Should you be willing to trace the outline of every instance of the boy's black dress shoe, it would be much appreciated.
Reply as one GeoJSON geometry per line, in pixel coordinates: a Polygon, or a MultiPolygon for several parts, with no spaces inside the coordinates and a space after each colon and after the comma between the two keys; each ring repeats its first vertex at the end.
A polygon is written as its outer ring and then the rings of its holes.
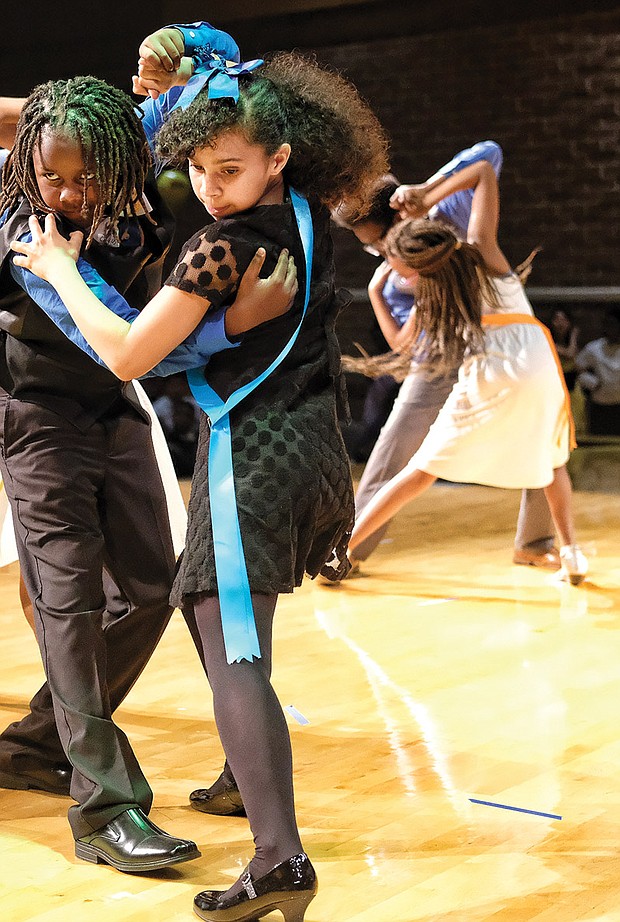
{"type": "Polygon", "coordinates": [[[254,880],[247,870],[241,879],[244,888],[232,897],[226,897],[223,891],[203,891],[194,898],[194,913],[207,922],[252,922],[277,909],[282,913],[286,922],[303,922],[306,908],[317,893],[318,885],[314,868],[305,854],[301,852],[278,865],[261,878],[254,880]]]}
{"type": "Polygon", "coordinates": [[[213,815],[245,817],[246,813],[240,793],[235,783],[222,773],[212,786],[206,789],[196,789],[190,795],[190,805],[196,810],[213,815]]]}
{"type": "Polygon", "coordinates": [[[70,792],[70,787],[72,772],[71,766],[50,766],[40,765],[31,767],[27,770],[20,772],[0,769],[0,787],[18,790],[35,790],[55,794],[68,796],[70,792]]]}
{"type": "Polygon", "coordinates": [[[173,837],[154,825],[140,809],[133,808],[122,813],[109,823],[97,830],[76,840],[75,853],[77,857],[95,863],[104,862],[123,872],[133,873],[155,870],[199,857],[201,853],[193,841],[173,837]]]}

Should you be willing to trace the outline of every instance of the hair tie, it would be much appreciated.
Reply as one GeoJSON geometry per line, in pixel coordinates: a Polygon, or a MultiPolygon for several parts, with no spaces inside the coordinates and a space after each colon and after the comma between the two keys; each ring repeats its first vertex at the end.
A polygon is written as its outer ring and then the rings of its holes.
{"type": "Polygon", "coordinates": [[[238,77],[243,74],[248,74],[264,63],[263,59],[255,59],[251,61],[238,63],[226,60],[216,53],[212,53],[209,59],[200,62],[194,73],[206,73],[207,83],[207,95],[209,99],[232,98],[236,104],[239,98],[238,77]]]}
{"type": "Polygon", "coordinates": [[[454,246],[454,250],[458,250],[461,248],[462,242],[460,239],[457,239],[455,244],[454,246]]]}

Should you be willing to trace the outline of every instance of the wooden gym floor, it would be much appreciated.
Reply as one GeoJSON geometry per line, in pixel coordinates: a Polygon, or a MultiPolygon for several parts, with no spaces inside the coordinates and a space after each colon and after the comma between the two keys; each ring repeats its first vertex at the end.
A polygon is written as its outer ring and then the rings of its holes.
{"type": "MultiPolygon", "coordinates": [[[[291,705],[309,721],[305,726],[289,716],[295,758],[297,807],[304,844],[318,871],[321,890],[307,912],[306,922],[586,922],[620,922],[620,671],[619,450],[579,449],[572,460],[578,533],[592,566],[587,582],[576,589],[543,571],[511,565],[511,546],[519,498],[516,492],[439,484],[401,515],[361,576],[334,589],[310,583],[281,600],[277,617],[274,682],[283,705],[291,705]]],[[[192,895],[207,886],[227,888],[251,856],[251,837],[245,820],[204,816],[187,807],[188,792],[215,779],[222,762],[207,685],[180,615],[176,613],[153,658],[116,717],[131,740],[155,792],[154,822],[199,842],[202,859],[150,876],[131,876],[76,860],[66,816],[69,799],[37,793],[0,790],[0,920],[6,922],[177,922],[192,919],[192,895]]],[[[21,718],[42,676],[37,647],[19,611],[16,566],[0,570],[0,604],[4,640],[0,681],[0,725],[21,718]]]]}

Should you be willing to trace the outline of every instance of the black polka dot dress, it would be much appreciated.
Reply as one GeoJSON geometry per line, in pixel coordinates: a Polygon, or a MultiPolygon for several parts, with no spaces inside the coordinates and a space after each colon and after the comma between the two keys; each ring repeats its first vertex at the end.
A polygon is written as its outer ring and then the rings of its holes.
{"type": "MultiPolygon", "coordinates": [[[[343,396],[339,349],[333,325],[343,300],[334,288],[333,258],[327,211],[313,208],[314,244],[311,296],[306,315],[293,349],[275,371],[231,412],[234,481],[240,526],[251,591],[262,593],[290,592],[303,581],[304,572],[314,577],[328,560],[343,560],[355,517],[350,467],[337,419],[337,404],[343,396]]],[[[232,302],[240,278],[259,245],[268,251],[263,275],[271,272],[282,248],[287,246],[297,264],[299,291],[294,304],[285,316],[266,322],[243,336],[239,345],[212,357],[205,371],[207,381],[222,400],[266,369],[287,343],[301,319],[305,286],[305,261],[292,207],[289,203],[262,206],[208,226],[188,241],[167,284],[206,298],[214,308],[232,302]]],[[[186,595],[217,592],[207,476],[209,422],[203,413],[189,507],[188,535],[173,591],[172,602],[179,606],[186,595]]]]}

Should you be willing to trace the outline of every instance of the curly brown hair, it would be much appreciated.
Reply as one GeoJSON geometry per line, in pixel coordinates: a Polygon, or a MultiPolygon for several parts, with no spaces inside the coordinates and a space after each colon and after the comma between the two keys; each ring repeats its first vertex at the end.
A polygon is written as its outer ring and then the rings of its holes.
{"type": "Polygon", "coordinates": [[[344,198],[361,209],[366,205],[372,185],[379,175],[387,171],[387,137],[376,116],[352,84],[341,75],[295,53],[277,53],[258,70],[239,78],[239,99],[236,104],[230,99],[209,99],[203,91],[186,110],[174,112],[158,134],[156,151],[163,160],[181,164],[197,149],[210,145],[224,132],[234,129],[241,130],[248,142],[262,145],[268,154],[272,154],[284,143],[290,144],[292,152],[284,171],[285,180],[299,192],[332,208],[344,198]]]}
{"type": "MultiPolygon", "coordinates": [[[[142,195],[146,176],[151,162],[150,153],[139,113],[128,95],[100,79],[90,76],[80,76],[66,80],[50,81],[35,88],[26,101],[17,124],[15,143],[4,165],[0,195],[0,213],[13,207],[22,195],[27,198],[31,206],[45,212],[50,211],[41,197],[34,169],[33,152],[45,129],[78,140],[82,148],[84,163],[92,161],[95,174],[94,180],[100,191],[87,244],[91,241],[94,232],[105,213],[113,229],[124,210],[135,215],[135,205],[142,195]]],[[[88,182],[84,179],[84,201],[88,182]]]]}

